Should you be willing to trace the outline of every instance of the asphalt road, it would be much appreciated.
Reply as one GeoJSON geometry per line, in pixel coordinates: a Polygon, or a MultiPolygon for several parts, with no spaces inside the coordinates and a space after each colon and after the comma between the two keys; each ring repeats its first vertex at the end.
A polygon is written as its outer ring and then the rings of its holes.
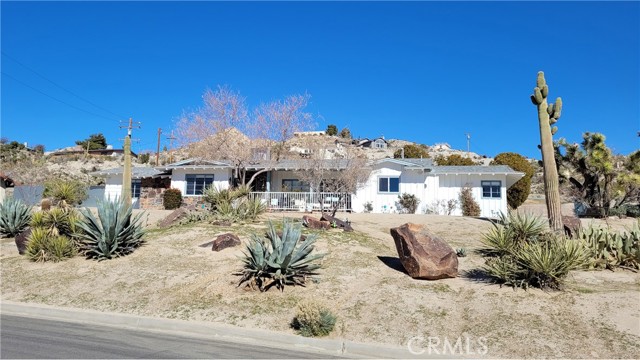
{"type": "Polygon", "coordinates": [[[67,359],[80,358],[84,359],[97,358],[164,358],[269,359],[299,358],[310,359],[328,358],[328,356],[314,353],[272,348],[207,339],[186,337],[171,334],[58,321],[8,315],[2,314],[0,318],[0,355],[1,359],[18,358],[60,358],[67,359]]]}

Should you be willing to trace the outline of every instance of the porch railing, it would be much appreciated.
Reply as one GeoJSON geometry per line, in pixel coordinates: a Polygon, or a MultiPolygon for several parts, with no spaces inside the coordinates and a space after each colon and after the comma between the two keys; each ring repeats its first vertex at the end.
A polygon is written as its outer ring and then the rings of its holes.
{"type": "Polygon", "coordinates": [[[250,192],[250,199],[261,199],[268,209],[282,211],[286,210],[293,211],[320,211],[322,207],[325,210],[332,210],[337,205],[339,211],[351,211],[351,194],[325,193],[290,192],[250,192]]]}

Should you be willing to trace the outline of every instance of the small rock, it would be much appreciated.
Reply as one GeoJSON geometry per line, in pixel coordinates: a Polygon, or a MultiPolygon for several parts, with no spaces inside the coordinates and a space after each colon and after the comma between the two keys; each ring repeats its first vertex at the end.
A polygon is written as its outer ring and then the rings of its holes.
{"type": "Polygon", "coordinates": [[[455,278],[458,273],[458,259],[455,251],[443,240],[428,231],[424,226],[412,223],[408,223],[399,227],[393,228],[391,230],[400,260],[407,273],[413,278],[420,279],[434,280],[446,278],[455,278]]]}
{"type": "Polygon", "coordinates": [[[220,251],[227,248],[237,246],[241,244],[239,237],[231,233],[226,233],[218,236],[213,242],[212,247],[212,251],[220,251]]]}

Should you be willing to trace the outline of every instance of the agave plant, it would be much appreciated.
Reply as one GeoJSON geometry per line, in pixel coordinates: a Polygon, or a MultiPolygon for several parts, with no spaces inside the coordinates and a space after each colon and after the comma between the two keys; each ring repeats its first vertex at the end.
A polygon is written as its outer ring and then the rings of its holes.
{"type": "Polygon", "coordinates": [[[4,236],[14,237],[23,231],[29,224],[31,217],[30,207],[19,200],[18,200],[11,197],[4,200],[4,201],[0,206],[0,234],[4,236]]]}
{"type": "Polygon", "coordinates": [[[85,255],[89,258],[94,258],[100,260],[109,259],[126,255],[130,253],[143,244],[143,240],[144,232],[141,221],[143,212],[134,217],[132,215],[132,206],[117,200],[112,202],[108,201],[103,202],[99,202],[97,207],[99,220],[89,211],[85,209],[82,212],[85,218],[77,224],[83,231],[80,235],[83,243],[83,248],[85,255]]]}
{"type": "Polygon", "coordinates": [[[286,285],[297,285],[304,286],[308,276],[318,275],[315,271],[321,267],[316,261],[322,258],[325,254],[311,254],[314,249],[314,244],[317,238],[315,234],[307,236],[303,244],[299,244],[301,236],[301,227],[286,221],[283,224],[282,236],[279,236],[275,227],[271,222],[265,239],[253,233],[246,250],[243,269],[237,275],[242,276],[238,286],[248,282],[251,286],[256,285],[260,291],[265,291],[274,286],[282,291],[286,285]]]}

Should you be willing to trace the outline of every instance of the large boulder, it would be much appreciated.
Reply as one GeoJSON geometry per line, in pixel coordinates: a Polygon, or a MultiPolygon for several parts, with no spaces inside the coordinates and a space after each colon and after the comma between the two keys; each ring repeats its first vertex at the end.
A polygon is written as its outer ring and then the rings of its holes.
{"type": "Polygon", "coordinates": [[[434,280],[446,278],[455,278],[458,273],[458,259],[455,251],[443,240],[431,233],[422,225],[408,223],[399,227],[393,228],[390,231],[395,243],[401,263],[407,272],[412,278],[421,279],[434,280]]]}
{"type": "Polygon", "coordinates": [[[311,216],[305,215],[303,217],[303,224],[307,227],[311,229],[330,229],[331,225],[328,221],[325,221],[319,220],[311,216]]]}
{"type": "Polygon", "coordinates": [[[220,251],[227,248],[237,246],[241,244],[239,237],[231,233],[226,233],[218,236],[212,243],[212,251],[220,251]]]}

